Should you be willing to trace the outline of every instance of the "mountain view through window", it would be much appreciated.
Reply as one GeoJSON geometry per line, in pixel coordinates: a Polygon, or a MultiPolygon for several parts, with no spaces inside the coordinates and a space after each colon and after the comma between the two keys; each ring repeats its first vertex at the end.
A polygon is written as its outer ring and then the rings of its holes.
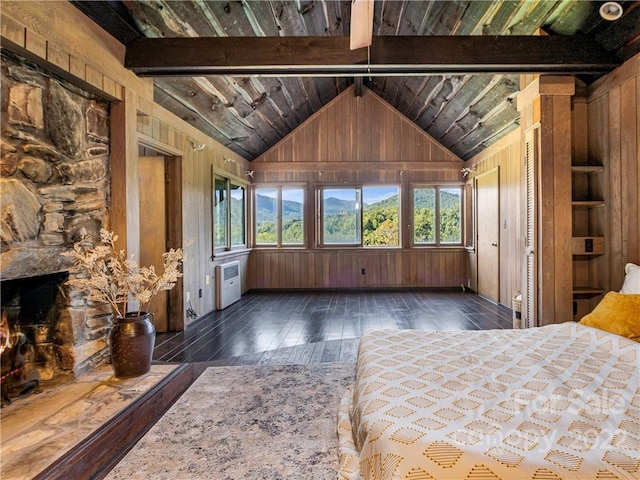
{"type": "MultiPolygon", "coordinates": [[[[362,234],[362,246],[396,246],[400,245],[399,222],[399,187],[363,187],[362,192],[363,206],[361,227],[358,221],[359,207],[355,188],[325,189],[323,201],[323,239],[325,244],[360,244],[360,230],[362,234]]],[[[449,244],[461,243],[461,188],[434,188],[414,189],[414,243],[419,244],[427,244],[436,243],[436,230],[439,229],[440,243],[449,244]],[[440,201],[440,213],[436,217],[435,193],[439,191],[440,201]]],[[[256,195],[256,244],[275,244],[277,228],[277,198],[275,189],[260,189],[256,195]]],[[[303,201],[283,199],[281,208],[282,228],[282,243],[302,243],[303,235],[303,201]]]]}

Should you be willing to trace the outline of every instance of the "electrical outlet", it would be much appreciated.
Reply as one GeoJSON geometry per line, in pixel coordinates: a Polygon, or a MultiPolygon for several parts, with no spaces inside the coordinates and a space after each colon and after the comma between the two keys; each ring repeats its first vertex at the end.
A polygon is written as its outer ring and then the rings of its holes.
{"type": "Polygon", "coordinates": [[[186,302],[189,302],[190,300],[190,292],[186,292],[186,302]]]}
{"type": "Polygon", "coordinates": [[[366,272],[365,268],[361,268],[361,275],[365,275],[366,273],[366,272]]]}
{"type": "Polygon", "coordinates": [[[584,246],[584,251],[587,253],[592,253],[594,250],[594,242],[593,238],[586,238],[584,241],[585,245],[584,246]]]}
{"type": "Polygon", "coordinates": [[[205,284],[208,285],[210,284],[210,276],[208,275],[206,275],[205,280],[205,284]]]}
{"type": "Polygon", "coordinates": [[[199,298],[202,298],[203,293],[202,289],[199,289],[198,294],[199,298]]]}

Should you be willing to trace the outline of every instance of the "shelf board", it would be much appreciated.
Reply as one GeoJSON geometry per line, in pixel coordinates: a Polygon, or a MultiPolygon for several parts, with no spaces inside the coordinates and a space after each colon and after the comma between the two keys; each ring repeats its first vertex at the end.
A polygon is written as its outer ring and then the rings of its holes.
{"type": "Polygon", "coordinates": [[[597,287],[583,286],[573,286],[573,295],[581,295],[596,296],[605,293],[605,290],[597,287]]]}
{"type": "Polygon", "coordinates": [[[600,165],[573,165],[571,168],[573,172],[590,173],[600,173],[604,172],[604,166],[600,165]]]}
{"type": "Polygon", "coordinates": [[[602,255],[606,253],[605,248],[605,238],[597,236],[589,236],[585,237],[572,237],[572,254],[575,256],[587,256],[602,255]],[[586,245],[587,241],[591,241],[591,250],[589,251],[586,250],[586,245]]]}
{"type": "Polygon", "coordinates": [[[577,207],[586,207],[590,208],[603,207],[605,206],[605,202],[602,200],[581,200],[577,201],[572,201],[572,206],[577,207]]]}

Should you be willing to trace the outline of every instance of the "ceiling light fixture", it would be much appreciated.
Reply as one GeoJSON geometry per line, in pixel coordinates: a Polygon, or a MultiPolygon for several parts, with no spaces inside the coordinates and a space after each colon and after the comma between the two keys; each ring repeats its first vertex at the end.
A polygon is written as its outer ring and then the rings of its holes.
{"type": "Polygon", "coordinates": [[[623,10],[622,6],[616,2],[610,1],[601,5],[599,10],[600,16],[604,19],[609,21],[613,21],[618,19],[622,16],[623,10]]]}

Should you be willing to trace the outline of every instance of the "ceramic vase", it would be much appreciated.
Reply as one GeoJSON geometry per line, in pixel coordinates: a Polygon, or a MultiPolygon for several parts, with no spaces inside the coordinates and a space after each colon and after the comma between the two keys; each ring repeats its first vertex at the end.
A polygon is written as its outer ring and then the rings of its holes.
{"type": "Polygon", "coordinates": [[[139,376],[145,374],[150,370],[155,340],[155,328],[152,320],[153,314],[148,312],[129,312],[123,317],[116,318],[110,334],[110,340],[111,360],[114,373],[117,378],[123,378],[139,376]]]}

